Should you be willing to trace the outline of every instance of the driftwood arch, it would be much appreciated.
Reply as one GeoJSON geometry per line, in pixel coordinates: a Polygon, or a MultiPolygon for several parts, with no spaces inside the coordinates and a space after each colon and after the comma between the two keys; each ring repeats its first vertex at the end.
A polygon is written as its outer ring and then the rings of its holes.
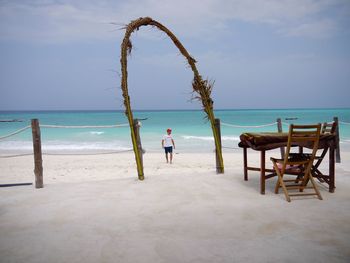
{"type": "Polygon", "coordinates": [[[217,166],[217,172],[222,173],[224,172],[224,167],[219,133],[215,128],[215,119],[213,109],[213,101],[210,96],[214,84],[207,80],[203,80],[196,67],[196,60],[191,56],[173,33],[167,28],[158,22],[149,17],[142,17],[132,21],[125,27],[126,30],[124,38],[121,45],[121,60],[120,58],[122,75],[121,82],[121,87],[123,95],[125,108],[126,108],[125,114],[126,114],[129,122],[131,133],[131,137],[137,165],[138,176],[140,180],[144,179],[142,159],[142,154],[136,140],[138,133],[131,108],[130,99],[128,92],[128,84],[127,80],[128,76],[127,67],[127,55],[131,53],[132,47],[130,39],[131,34],[142,26],[150,26],[155,27],[167,34],[168,36],[186,59],[194,74],[194,78],[192,82],[193,92],[196,93],[195,98],[200,100],[210,122],[213,133],[216,148],[217,166]]]}

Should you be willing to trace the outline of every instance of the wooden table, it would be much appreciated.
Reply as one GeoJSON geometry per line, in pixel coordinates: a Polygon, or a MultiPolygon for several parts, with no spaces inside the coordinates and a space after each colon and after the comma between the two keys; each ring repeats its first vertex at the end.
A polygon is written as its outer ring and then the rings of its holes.
{"type": "MultiPolygon", "coordinates": [[[[288,137],[288,133],[269,133],[244,133],[240,135],[240,142],[238,146],[243,149],[244,169],[244,180],[248,181],[248,170],[253,171],[260,171],[260,193],[265,195],[265,180],[266,180],[277,175],[273,169],[267,169],[265,166],[266,151],[283,147],[287,146],[288,137]],[[247,149],[250,148],[260,152],[260,167],[254,167],[248,166],[247,149]]],[[[333,193],[335,189],[335,152],[336,144],[335,142],[336,136],[331,134],[320,134],[319,149],[324,149],[328,148],[329,156],[329,170],[328,175],[323,173],[319,174],[312,174],[316,177],[325,182],[329,185],[329,192],[333,193]]],[[[304,147],[309,147],[306,145],[297,145],[297,144],[293,146],[299,146],[300,151],[304,147]]]]}

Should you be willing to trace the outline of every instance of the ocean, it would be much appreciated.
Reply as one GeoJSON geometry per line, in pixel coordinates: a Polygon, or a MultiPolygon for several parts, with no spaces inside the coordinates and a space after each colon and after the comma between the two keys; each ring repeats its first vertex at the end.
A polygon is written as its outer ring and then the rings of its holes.
{"type": "MultiPolygon", "coordinates": [[[[75,126],[99,126],[127,124],[127,119],[123,111],[24,111],[18,112],[2,111],[0,115],[0,154],[13,153],[32,153],[32,147],[31,128],[7,138],[1,138],[20,129],[30,125],[30,120],[34,118],[39,119],[41,127],[42,152],[48,154],[98,153],[121,152],[131,150],[132,146],[129,125],[115,128],[92,127],[88,128],[48,128],[44,125],[75,126]],[[7,120],[18,120],[15,122],[3,122],[7,120]]],[[[215,117],[220,119],[223,151],[234,151],[238,149],[239,135],[244,132],[277,131],[276,119],[281,118],[283,125],[283,130],[287,132],[289,123],[302,124],[309,124],[321,122],[331,122],[335,116],[340,120],[340,149],[350,148],[350,108],[346,109],[299,109],[245,110],[215,110],[215,117]]],[[[142,119],[140,130],[142,145],[146,152],[162,152],[161,140],[167,128],[172,128],[177,152],[211,152],[215,149],[210,125],[203,110],[178,110],[174,111],[158,110],[156,111],[133,111],[134,118],[142,119]]]]}

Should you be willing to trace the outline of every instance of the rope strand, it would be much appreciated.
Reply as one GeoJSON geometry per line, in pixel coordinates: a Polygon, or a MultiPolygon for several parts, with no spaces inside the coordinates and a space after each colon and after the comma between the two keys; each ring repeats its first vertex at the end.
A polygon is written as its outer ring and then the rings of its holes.
{"type": "Polygon", "coordinates": [[[66,128],[73,129],[78,128],[76,129],[85,128],[113,128],[124,127],[128,126],[128,124],[110,125],[92,126],[75,126],[57,125],[52,125],[40,124],[40,127],[47,128],[66,128]]]}
{"type": "Polygon", "coordinates": [[[5,156],[0,155],[0,159],[3,158],[5,159],[6,158],[20,157],[25,156],[29,156],[34,154],[32,153],[25,153],[27,154],[23,154],[9,155],[3,155],[5,156]]]}
{"type": "Polygon", "coordinates": [[[250,126],[238,125],[232,124],[221,122],[222,125],[231,127],[240,128],[258,128],[263,127],[272,126],[277,124],[277,122],[275,122],[263,125],[250,126]]]}
{"type": "Polygon", "coordinates": [[[43,153],[43,155],[54,156],[62,156],[75,155],[79,156],[94,155],[101,155],[114,154],[128,152],[133,151],[133,149],[126,149],[128,150],[124,150],[108,152],[91,153],[43,153]]]}
{"type": "MultiPolygon", "coordinates": [[[[133,151],[133,149],[129,149],[125,150],[115,151],[110,152],[106,152],[90,153],[53,153],[43,152],[42,155],[53,156],[69,156],[73,155],[77,156],[96,155],[101,155],[114,154],[128,152],[133,151]]],[[[24,154],[6,155],[0,155],[0,159],[3,158],[7,158],[20,157],[33,155],[33,153],[26,153],[24,154]]]]}
{"type": "Polygon", "coordinates": [[[3,136],[0,137],[0,140],[13,136],[22,132],[30,128],[32,126],[27,126],[25,127],[20,129],[10,134],[3,136]]]}

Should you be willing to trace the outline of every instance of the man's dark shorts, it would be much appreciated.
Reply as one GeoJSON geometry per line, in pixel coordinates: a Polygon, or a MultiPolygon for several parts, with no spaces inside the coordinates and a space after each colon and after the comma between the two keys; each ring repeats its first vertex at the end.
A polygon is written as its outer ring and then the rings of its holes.
{"type": "Polygon", "coordinates": [[[173,147],[171,146],[169,147],[164,147],[165,153],[167,154],[168,153],[172,153],[173,151],[173,147]]]}

